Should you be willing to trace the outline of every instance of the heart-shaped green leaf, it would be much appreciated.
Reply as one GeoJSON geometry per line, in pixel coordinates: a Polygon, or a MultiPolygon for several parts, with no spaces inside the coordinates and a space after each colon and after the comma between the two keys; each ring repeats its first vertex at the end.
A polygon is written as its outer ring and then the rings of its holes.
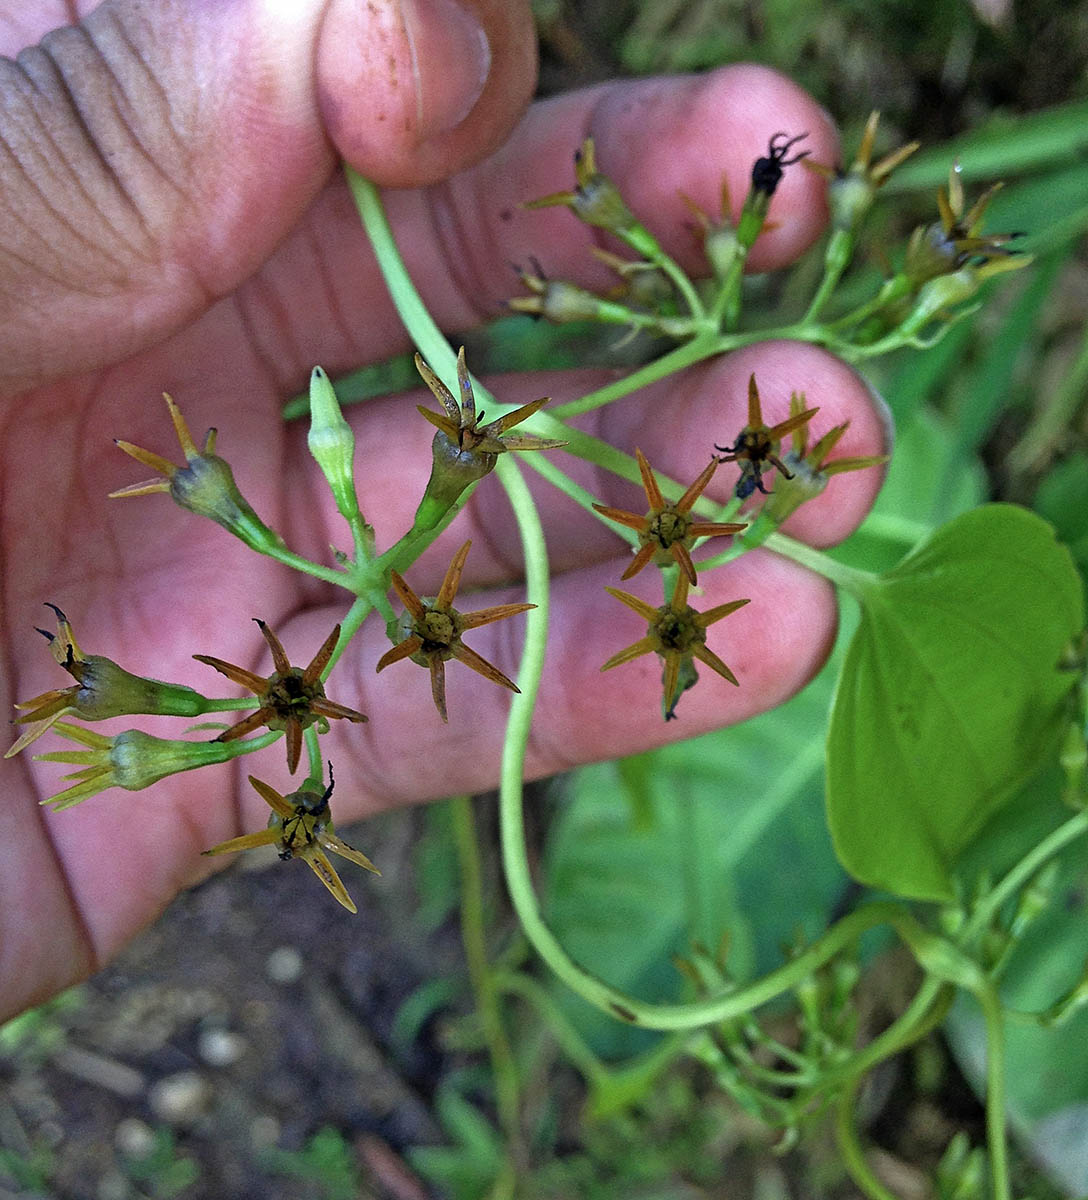
{"type": "Polygon", "coordinates": [[[965,513],[940,528],[895,568],[861,586],[862,618],[845,660],[834,703],[828,743],[827,801],[832,835],[842,864],[861,881],[908,897],[943,900],[953,896],[951,865],[978,829],[1042,763],[1061,731],[1064,699],[1075,678],[1057,667],[1064,647],[1083,626],[1083,591],[1068,552],[1056,542],[1051,526],[1017,506],[993,504],[965,513]]]}

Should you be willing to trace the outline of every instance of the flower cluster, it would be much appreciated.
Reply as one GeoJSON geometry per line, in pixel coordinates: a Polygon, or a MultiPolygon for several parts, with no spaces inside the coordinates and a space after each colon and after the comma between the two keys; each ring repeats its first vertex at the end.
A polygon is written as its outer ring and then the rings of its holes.
{"type": "MultiPolygon", "coordinates": [[[[449,384],[417,353],[414,366],[439,405],[417,409],[433,428],[429,475],[410,528],[382,554],[360,508],[355,467],[356,435],[325,372],[317,366],[310,377],[308,449],[352,535],[352,554],[333,548],[334,566],[304,558],[260,518],[239,489],[232,467],[218,453],[214,426],[198,445],[173,398],[163,393],[184,464],[120,439],[119,449],[156,473],[154,478],[112,491],[114,499],[163,492],[187,512],[212,520],[251,549],[351,595],[350,606],[306,666],[294,665],[266,621],[254,618],[273,661],[268,675],[202,652],[192,656],[252,695],[210,698],[187,686],[133,674],[105,655],[83,653],[65,611],[53,604],[57,632],[42,631],[54,660],[73,681],[16,704],[19,734],[6,756],[17,754],[50,731],[78,746],[35,756],[38,760],[75,765],[64,788],[44,802],[63,809],[109,788],[140,790],[167,776],[246,755],[283,738],[289,775],[307,758],[306,782],[286,794],[249,776],[271,811],[268,828],[228,840],[204,852],[215,855],[271,844],[283,859],[302,858],[342,906],[356,910],[327,855],[332,851],[374,872],[370,860],[336,836],[329,806],[334,782],[319,743],[333,719],[363,725],[368,716],[325,695],[326,679],[366,618],[377,610],[391,645],[375,664],[377,674],[405,659],[427,669],[434,708],[447,722],[446,665],[452,659],[513,694],[516,682],[463,641],[470,631],[535,609],[526,601],[463,611],[454,606],[472,542],[466,539],[454,555],[435,597],[421,597],[403,577],[505,454],[567,447],[598,466],[614,465],[616,452],[564,423],[671,372],[773,335],[801,339],[852,359],[939,337],[989,277],[1027,264],[1012,245],[1018,234],[985,232],[984,218],[999,183],[968,205],[957,164],[937,197],[937,218],[913,232],[899,268],[855,308],[826,321],[822,314],[854,256],[863,219],[892,172],[918,148],[912,142],[875,159],[879,116],[873,113],[850,167],[814,164],[806,133],[774,132],[750,168],[746,195],[735,221],[727,187],[722,185],[720,219],[711,220],[689,200],[705,256],[704,278],[689,276],[635,214],[615,180],[600,168],[594,141],[586,138],[574,157],[574,185],[525,203],[528,209],[566,207],[583,223],[618,240],[622,253],[596,245],[590,251],[616,279],[600,293],[547,275],[534,257],[520,279],[529,294],[510,301],[510,308],[560,324],[590,320],[681,343],[670,358],[544,415],[547,396],[485,416],[463,350],[433,358],[449,384]],[[802,163],[826,179],[833,227],[825,245],[823,275],[804,313],[778,330],[737,331],[751,290],[743,283],[748,253],[771,224],[773,201],[789,169],[802,163]],[[106,736],[76,723],[141,714],[192,717],[221,712],[242,713],[229,724],[197,725],[183,738],[159,738],[134,728],[106,736]]],[[[845,421],[809,441],[817,409],[794,391],[785,420],[766,422],[754,373],[748,380],[747,423],[714,453],[686,488],[657,476],[640,448],[633,450],[647,505],[640,513],[596,502],[550,462],[533,464],[603,521],[618,524],[634,549],[621,580],[657,566],[664,599],[658,606],[613,587],[605,590],[647,622],[645,635],[607,659],[603,671],[652,653],[661,660],[663,716],[673,719],[681,695],[698,681],[697,662],[737,687],[739,677],[707,643],[709,627],[751,602],[745,597],[699,611],[688,602],[703,572],[763,543],[802,503],[822,493],[834,475],[883,464],[887,456],[832,457],[847,429],[845,421]],[[716,510],[704,495],[723,464],[737,464],[731,499],[716,510]],[[720,554],[701,555],[704,539],[736,537],[720,554]],[[756,498],[745,522],[731,519],[756,498]]],[[[532,638],[544,628],[540,613],[526,622],[532,638]]]]}

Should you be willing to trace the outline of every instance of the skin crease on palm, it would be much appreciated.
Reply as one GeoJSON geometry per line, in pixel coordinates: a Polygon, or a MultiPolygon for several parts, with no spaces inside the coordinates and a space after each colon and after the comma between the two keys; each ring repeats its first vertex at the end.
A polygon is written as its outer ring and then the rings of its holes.
{"type": "MultiPolygon", "coordinates": [[[[306,664],[348,605],[348,597],[250,553],[218,527],[178,510],[164,495],[107,502],[105,494],[146,475],[111,444],[120,437],[181,461],[161,393],[173,393],[198,440],[211,425],[247,499],[295,550],[324,562],[347,533],[306,450],[304,424],[283,427],[277,412],[317,363],[335,375],[408,348],[336,168],[339,154],[392,190],[385,200],[411,272],[439,324],[452,332],[493,316],[517,285],[508,266],[536,254],[549,274],[594,286],[608,282],[588,252],[594,235],[565,210],[523,211],[518,202],[570,185],[573,149],[590,133],[602,168],[690,271],[700,264],[678,188],[715,213],[723,172],[739,205],[751,165],[776,131],[804,132],[817,161],[839,159],[829,118],[792,83],[764,69],[740,66],[697,77],[614,83],[528,107],[535,61],[527,6],[492,0],[446,6],[191,0],[105,4],[91,15],[3,0],[0,9],[0,71],[0,324],[3,703],[66,684],[34,626],[51,626],[46,600],[67,611],[84,652],[109,655],[128,669],[224,695],[230,685],[190,657],[198,651],[267,672],[270,662],[253,616],[277,631],[293,663],[306,664]],[[49,34],[42,48],[18,53],[52,28],[81,17],[85,27],[49,34]],[[486,42],[466,30],[466,11],[480,16],[486,42]],[[451,45],[462,50],[456,70],[440,54],[451,45]],[[415,54],[402,39],[414,21],[415,54]]],[[[533,777],[739,721],[788,699],[821,666],[835,635],[835,596],[823,579],[759,551],[700,578],[699,609],[744,596],[753,602],[711,629],[708,643],[740,677],[738,689],[707,671],[667,726],[660,717],[660,667],[651,656],[601,675],[598,665],[645,633],[641,620],[602,590],[618,580],[628,553],[615,534],[530,475],[554,564],[551,637],[528,760],[533,777]]],[[[293,789],[279,744],[234,764],[173,777],[140,794],[111,790],[57,815],[38,807],[60,784],[63,768],[22,756],[2,763],[6,830],[0,848],[0,1017],[40,1000],[104,964],[180,890],[230,861],[199,859],[201,849],[264,824],[268,808],[244,781],[250,772],[284,793],[293,789]]],[[[376,619],[365,626],[329,679],[328,696],[368,713],[369,725],[336,727],[322,743],[338,779],[332,810],[341,824],[385,808],[495,785],[508,695],[453,662],[447,672],[450,723],[443,726],[430,703],[428,674],[405,662],[377,677],[373,666],[389,644],[376,619]]],[[[687,485],[745,422],[748,374],[756,373],[767,421],[782,420],[794,388],[819,408],[813,435],[849,418],[839,455],[880,454],[886,435],[866,387],[849,368],[810,346],[767,343],[700,367],[581,420],[582,426],[687,485]]],[[[428,474],[431,428],[414,411],[423,391],[353,409],[360,500],[383,549],[406,530],[428,474]]],[[[518,535],[497,479],[486,479],[454,526],[403,574],[419,594],[433,593],[456,546],[474,539],[457,605],[465,610],[521,599],[518,535]]],[[[785,174],[752,267],[784,267],[817,238],[825,218],[819,178],[796,167],[785,174]]],[[[874,470],[842,475],[791,519],[786,531],[820,546],[838,542],[862,520],[881,482],[874,470]]],[[[503,401],[571,400],[607,378],[597,371],[486,380],[503,401]]],[[[473,631],[467,643],[509,675],[516,675],[523,617],[473,631]]],[[[558,460],[603,503],[639,510],[640,491],[566,457],[558,460]]],[[[186,723],[135,719],[96,726],[180,736],[186,723]]],[[[720,468],[707,493],[723,501],[736,479],[733,465],[720,468]]],[[[630,589],[660,604],[655,571],[645,571],[630,589]]]]}

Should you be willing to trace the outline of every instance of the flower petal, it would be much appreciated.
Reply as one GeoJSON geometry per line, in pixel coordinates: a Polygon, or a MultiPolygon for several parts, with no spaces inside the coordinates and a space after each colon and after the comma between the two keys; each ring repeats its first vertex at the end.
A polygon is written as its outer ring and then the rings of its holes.
{"type": "Polygon", "coordinates": [[[300,855],[330,892],[345,909],[357,914],[357,908],[351,899],[335,869],[319,846],[309,847],[306,853],[300,855]]]}
{"type": "Polygon", "coordinates": [[[462,631],[466,631],[534,609],[536,605],[529,603],[517,603],[493,606],[466,614],[461,614],[459,620],[462,631]]]}
{"type": "Polygon", "coordinates": [[[336,835],[326,831],[318,834],[318,841],[325,849],[330,850],[380,876],[381,872],[365,854],[344,842],[336,835]]]}
{"type": "Polygon", "coordinates": [[[409,657],[418,651],[423,646],[423,639],[417,636],[412,636],[394,646],[379,659],[376,668],[377,673],[394,663],[409,657]]]}
{"type": "Polygon", "coordinates": [[[504,674],[481,656],[462,643],[458,642],[449,648],[455,658],[481,675],[495,683],[505,687],[514,692],[519,693],[521,689],[504,674]]]}
{"type": "Polygon", "coordinates": [[[721,676],[736,686],[739,686],[739,681],[727,665],[705,645],[697,645],[693,647],[693,655],[721,676]]]}
{"type": "Polygon", "coordinates": [[[391,570],[390,577],[393,589],[407,610],[416,621],[423,621],[427,614],[427,609],[420,599],[396,570],[391,570]]]}
{"type": "Polygon", "coordinates": [[[334,626],[333,630],[304,671],[302,678],[304,684],[308,686],[316,683],[330,660],[339,640],[341,628],[339,623],[334,626]]]}
{"type": "Polygon", "coordinates": [[[239,852],[265,845],[273,844],[280,840],[281,830],[277,827],[271,827],[260,831],[239,836],[217,845],[201,852],[202,856],[208,856],[229,853],[239,852]]]}
{"type": "Polygon", "coordinates": [[[456,553],[447,570],[437,597],[433,606],[434,610],[447,611],[451,606],[459,587],[463,570],[468,553],[471,547],[471,540],[467,540],[456,553]]]}
{"type": "Polygon", "coordinates": [[[269,681],[264,677],[258,676],[253,672],[229,663],[213,656],[198,654],[191,656],[196,660],[212,667],[220,673],[258,696],[267,690],[269,681]]]}
{"type": "Polygon", "coordinates": [[[640,449],[636,447],[635,453],[644,489],[651,509],[660,509],[664,507],[665,501],[648,462],[640,449]]]}
{"type": "Polygon", "coordinates": [[[247,778],[258,793],[281,818],[288,819],[294,815],[294,809],[284,796],[269,785],[251,775],[247,778]]]}
{"type": "Polygon", "coordinates": [[[601,666],[600,671],[605,671],[639,657],[645,654],[653,652],[655,648],[653,643],[648,637],[642,639],[614,655],[601,666]]]}
{"type": "Polygon", "coordinates": [[[445,695],[445,681],[444,662],[438,654],[431,654],[429,664],[432,698],[443,721],[448,723],[448,718],[445,695]]]}

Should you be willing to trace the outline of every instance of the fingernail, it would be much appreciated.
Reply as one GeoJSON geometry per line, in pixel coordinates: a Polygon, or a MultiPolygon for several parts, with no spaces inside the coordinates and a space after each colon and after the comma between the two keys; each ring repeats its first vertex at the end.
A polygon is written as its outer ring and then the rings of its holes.
{"type": "Polygon", "coordinates": [[[491,63],[491,50],[487,35],[474,12],[455,0],[401,0],[402,16],[410,50],[419,140],[424,141],[454,129],[469,115],[484,89],[491,63]]]}

